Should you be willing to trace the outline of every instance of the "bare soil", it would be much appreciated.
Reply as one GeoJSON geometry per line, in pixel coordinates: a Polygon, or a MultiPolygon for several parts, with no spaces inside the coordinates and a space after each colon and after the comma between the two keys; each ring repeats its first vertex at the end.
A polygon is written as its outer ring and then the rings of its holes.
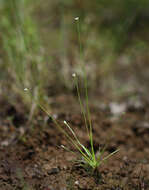
{"type": "MultiPolygon", "coordinates": [[[[99,167],[99,171],[94,175],[84,169],[75,162],[77,156],[60,148],[60,145],[70,146],[64,136],[57,128],[52,121],[46,114],[41,111],[33,120],[30,124],[27,120],[28,115],[22,106],[18,105],[14,106],[10,104],[2,99],[0,101],[0,183],[0,190],[26,190],[79,190],[149,190],[149,112],[148,103],[142,100],[140,105],[133,103],[129,104],[125,101],[126,106],[124,114],[121,115],[112,113],[109,104],[106,102],[101,104],[101,99],[96,99],[94,104],[90,103],[91,107],[91,115],[93,123],[94,142],[95,150],[97,151],[107,143],[108,143],[107,149],[105,155],[117,149],[120,149],[120,151],[99,167]]],[[[76,102],[72,96],[61,95],[61,96],[53,98],[53,112],[63,127],[63,120],[67,120],[76,132],[84,145],[89,146],[89,140],[85,130],[83,118],[77,105],[76,102]]]]}

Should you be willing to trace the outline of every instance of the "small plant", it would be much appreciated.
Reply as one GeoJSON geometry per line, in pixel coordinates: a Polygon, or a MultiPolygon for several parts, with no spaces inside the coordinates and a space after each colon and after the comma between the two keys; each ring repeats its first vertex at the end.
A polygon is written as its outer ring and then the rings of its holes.
{"type": "MultiPolygon", "coordinates": [[[[117,150],[108,155],[103,158],[102,157],[103,154],[105,150],[105,148],[104,148],[100,151],[99,152],[97,156],[95,153],[93,143],[93,138],[91,133],[87,134],[89,135],[91,150],[90,150],[82,144],[78,138],[77,137],[74,131],[73,130],[65,120],[64,123],[68,128],[72,134],[73,138],[72,139],[69,135],[69,140],[71,140],[72,145],[75,147],[80,154],[82,158],[80,161],[80,163],[83,167],[87,168],[91,168],[93,171],[97,170],[97,169],[101,164],[102,163],[108,159],[110,157],[117,152],[119,151],[117,150]]],[[[69,149],[62,145],[61,146],[61,147],[69,151],[69,149]]],[[[90,132],[92,133],[92,131],[90,132]]]]}
{"type": "MultiPolygon", "coordinates": [[[[103,158],[102,159],[103,154],[105,151],[105,146],[101,151],[100,149],[98,155],[95,154],[93,139],[92,121],[91,120],[89,105],[88,97],[87,78],[84,65],[83,63],[84,78],[85,94],[86,108],[84,108],[83,103],[81,99],[80,92],[77,75],[75,73],[73,74],[72,75],[74,79],[77,91],[78,98],[82,114],[83,114],[84,119],[86,128],[90,143],[90,150],[82,144],[73,130],[70,126],[65,120],[64,123],[70,132],[72,136],[72,138],[67,132],[67,136],[71,143],[77,150],[81,155],[82,159],[81,161],[83,165],[83,166],[92,168],[94,172],[104,161],[105,161],[117,152],[120,150],[116,150],[111,153],[103,158]]],[[[75,20],[77,23],[77,28],[79,44],[80,56],[81,60],[83,57],[83,53],[81,43],[80,30],[79,21],[79,17],[76,17],[75,20]]],[[[67,150],[69,149],[63,146],[61,147],[67,150]]]]}
{"type": "MultiPolygon", "coordinates": [[[[70,126],[67,121],[64,120],[64,124],[68,130],[68,131],[61,126],[57,121],[42,105],[37,102],[37,103],[42,110],[49,116],[58,128],[66,137],[69,142],[77,151],[81,156],[80,165],[81,165],[85,168],[90,168],[93,172],[97,171],[97,168],[104,162],[113,155],[119,151],[120,150],[116,150],[104,157],[103,156],[103,155],[105,151],[105,147],[101,150],[99,150],[98,156],[95,152],[93,138],[92,122],[91,119],[89,105],[88,96],[87,79],[84,65],[82,65],[83,67],[82,66],[84,73],[84,77],[85,95],[85,99],[86,105],[84,108],[83,102],[81,98],[79,85],[78,78],[75,72],[74,74],[73,72],[72,76],[74,79],[75,84],[77,91],[78,99],[83,116],[87,133],[89,138],[90,145],[90,149],[84,146],[78,138],[76,134],[72,128],[70,126]]],[[[79,17],[77,17],[76,16],[75,21],[77,21],[77,28],[79,40],[80,57],[82,60],[82,49],[80,35],[79,21],[79,17]]],[[[61,145],[61,149],[62,148],[73,153],[74,154],[76,154],[77,153],[71,150],[67,147],[63,145],[61,145]]],[[[29,89],[25,88],[24,90],[26,91],[29,89]]]]}
{"type": "MultiPolygon", "coordinates": [[[[105,146],[101,151],[100,149],[98,155],[96,155],[94,148],[93,141],[92,122],[91,124],[90,111],[88,105],[88,97],[86,97],[87,105],[87,112],[88,116],[86,116],[86,114],[85,110],[83,106],[83,103],[80,96],[79,88],[78,83],[77,76],[76,74],[72,74],[75,79],[78,96],[79,101],[81,109],[84,119],[86,128],[90,143],[90,149],[89,149],[83,145],[72,128],[70,126],[67,121],[64,120],[64,124],[68,130],[68,131],[61,126],[55,119],[55,118],[51,116],[51,114],[40,105],[39,105],[42,110],[48,114],[48,115],[53,121],[61,132],[65,135],[67,139],[70,143],[77,151],[81,156],[81,158],[83,159],[79,160],[80,165],[84,167],[84,168],[88,168],[92,170],[93,172],[96,171],[99,166],[109,158],[117,152],[120,150],[117,150],[104,157],[103,158],[103,154],[105,151],[105,146]]],[[[62,148],[73,153],[74,154],[76,154],[77,153],[71,150],[67,147],[63,145],[61,145],[61,149],[62,148]]]]}

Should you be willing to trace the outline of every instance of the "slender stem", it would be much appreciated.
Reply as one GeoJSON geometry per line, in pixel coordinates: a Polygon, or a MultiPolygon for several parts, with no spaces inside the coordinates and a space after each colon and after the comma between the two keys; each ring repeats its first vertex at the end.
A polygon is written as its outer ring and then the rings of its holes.
{"type": "Polygon", "coordinates": [[[75,77],[75,83],[77,91],[78,99],[81,109],[81,111],[83,115],[86,129],[88,134],[89,134],[89,131],[87,121],[85,110],[83,106],[83,104],[81,98],[79,87],[78,83],[78,79],[79,78],[75,77]]]}
{"type": "Polygon", "coordinates": [[[80,145],[80,143],[77,138],[75,134],[69,126],[68,124],[67,126],[75,138],[76,140],[75,142],[70,135],[64,130],[62,128],[58,123],[51,115],[41,104],[38,104],[41,109],[49,116],[56,125],[61,132],[65,135],[72,144],[72,146],[73,144],[75,148],[76,146],[76,148],[81,154],[85,160],[89,163],[90,162],[90,158],[84,153],[78,145],[80,145]]]}
{"type": "Polygon", "coordinates": [[[80,58],[82,59],[83,57],[83,52],[81,40],[80,26],[79,20],[78,18],[77,23],[77,31],[78,35],[79,47],[80,58]]]}
{"type": "MultiPolygon", "coordinates": [[[[87,110],[87,114],[89,125],[89,136],[90,140],[91,148],[93,159],[94,161],[95,159],[95,155],[93,143],[93,138],[92,129],[92,125],[90,111],[89,107],[88,94],[88,89],[87,78],[85,69],[85,65],[83,64],[82,63],[82,68],[84,76],[85,92],[86,106],[87,110]]],[[[80,26],[79,19],[77,21],[77,28],[78,36],[79,46],[80,58],[82,61],[83,57],[83,52],[81,40],[80,26]]],[[[88,125],[86,128],[88,129],[88,125]]],[[[85,122],[87,123],[86,120],[85,122]]]]}

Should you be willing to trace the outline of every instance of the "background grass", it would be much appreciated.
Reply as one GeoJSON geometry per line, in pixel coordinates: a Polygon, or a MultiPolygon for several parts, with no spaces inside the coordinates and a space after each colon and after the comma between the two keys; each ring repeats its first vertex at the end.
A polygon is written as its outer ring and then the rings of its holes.
{"type": "Polygon", "coordinates": [[[71,77],[72,72],[78,72],[81,76],[81,62],[84,61],[86,65],[86,70],[88,77],[88,85],[92,92],[98,91],[104,93],[110,92],[110,96],[116,96],[138,92],[148,94],[148,74],[149,70],[148,61],[148,54],[149,10],[149,2],[145,0],[140,1],[136,0],[128,0],[122,1],[114,0],[110,2],[106,0],[96,0],[92,2],[88,0],[54,0],[56,1],[47,0],[43,1],[39,0],[34,1],[32,0],[0,0],[0,40],[1,44],[0,59],[0,93],[5,94],[9,101],[14,102],[19,97],[24,104],[29,108],[32,101],[31,97],[24,94],[23,89],[26,87],[30,89],[33,97],[46,105],[47,97],[66,91],[72,92],[74,88],[71,77]],[[76,26],[74,19],[76,17],[80,17],[81,27],[81,41],[84,53],[84,59],[80,60],[76,26]]]}

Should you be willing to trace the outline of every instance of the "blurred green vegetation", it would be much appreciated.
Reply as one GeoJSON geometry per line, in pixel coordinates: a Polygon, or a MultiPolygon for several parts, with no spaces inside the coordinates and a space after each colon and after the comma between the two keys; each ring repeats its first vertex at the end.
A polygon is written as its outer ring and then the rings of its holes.
{"type": "MultiPolygon", "coordinates": [[[[42,71],[42,64],[44,60],[40,40],[37,29],[30,14],[31,14],[31,10],[30,6],[32,1],[24,0],[19,1],[15,0],[9,0],[7,1],[1,1],[1,22],[0,27],[1,25],[2,47],[3,52],[2,59],[2,66],[1,72],[5,72],[5,76],[2,81],[4,86],[6,84],[9,90],[12,97],[20,97],[25,104],[26,102],[29,108],[32,101],[36,99],[38,102],[43,97],[42,92],[44,87],[42,71]],[[24,88],[28,88],[30,93],[24,93],[24,88]]],[[[31,107],[31,116],[35,108],[34,102],[31,107]]]]}
{"type": "MultiPolygon", "coordinates": [[[[60,72],[59,79],[63,78],[63,82],[66,87],[72,88],[70,81],[71,81],[70,74],[72,71],[76,72],[80,72],[80,64],[76,26],[74,19],[77,15],[80,19],[81,29],[81,37],[84,53],[84,62],[86,64],[90,87],[94,89],[99,87],[113,90],[117,90],[123,87],[122,91],[128,90],[131,88],[126,84],[134,85],[134,79],[138,83],[140,83],[140,79],[138,76],[141,70],[143,78],[144,70],[148,69],[147,64],[145,63],[148,58],[148,52],[149,10],[149,2],[146,0],[141,1],[133,0],[120,1],[116,0],[111,1],[103,0],[90,1],[86,0],[76,1],[72,0],[68,1],[60,0],[56,1],[47,1],[43,4],[39,1],[35,13],[37,18],[38,18],[41,31],[44,35],[43,36],[44,46],[47,50],[48,56],[52,58],[52,62],[56,62],[59,68],[55,70],[56,74],[60,72]],[[123,80],[125,76],[126,81],[123,80]],[[49,32],[48,37],[46,34],[49,32]]],[[[145,77],[145,82],[147,82],[145,77]]]]}
{"type": "Polygon", "coordinates": [[[86,65],[86,70],[89,81],[89,86],[92,90],[97,89],[103,91],[107,89],[123,91],[129,91],[130,87],[139,88],[137,85],[143,81],[145,86],[148,86],[148,64],[149,21],[149,1],[145,0],[127,0],[123,1],[115,0],[109,2],[108,0],[97,0],[93,1],[85,0],[54,0],[56,1],[47,0],[43,1],[39,0],[0,0],[0,40],[1,44],[0,61],[0,71],[1,89],[7,89],[6,94],[13,93],[13,98],[20,96],[24,102],[30,103],[32,98],[25,99],[23,89],[26,87],[31,89],[32,94],[38,101],[42,101],[46,100],[46,96],[57,93],[64,90],[73,90],[73,85],[71,75],[74,72],[81,73],[80,65],[81,61],[79,57],[79,47],[76,29],[75,17],[80,17],[81,35],[81,40],[84,54],[83,61],[86,65]]]}

